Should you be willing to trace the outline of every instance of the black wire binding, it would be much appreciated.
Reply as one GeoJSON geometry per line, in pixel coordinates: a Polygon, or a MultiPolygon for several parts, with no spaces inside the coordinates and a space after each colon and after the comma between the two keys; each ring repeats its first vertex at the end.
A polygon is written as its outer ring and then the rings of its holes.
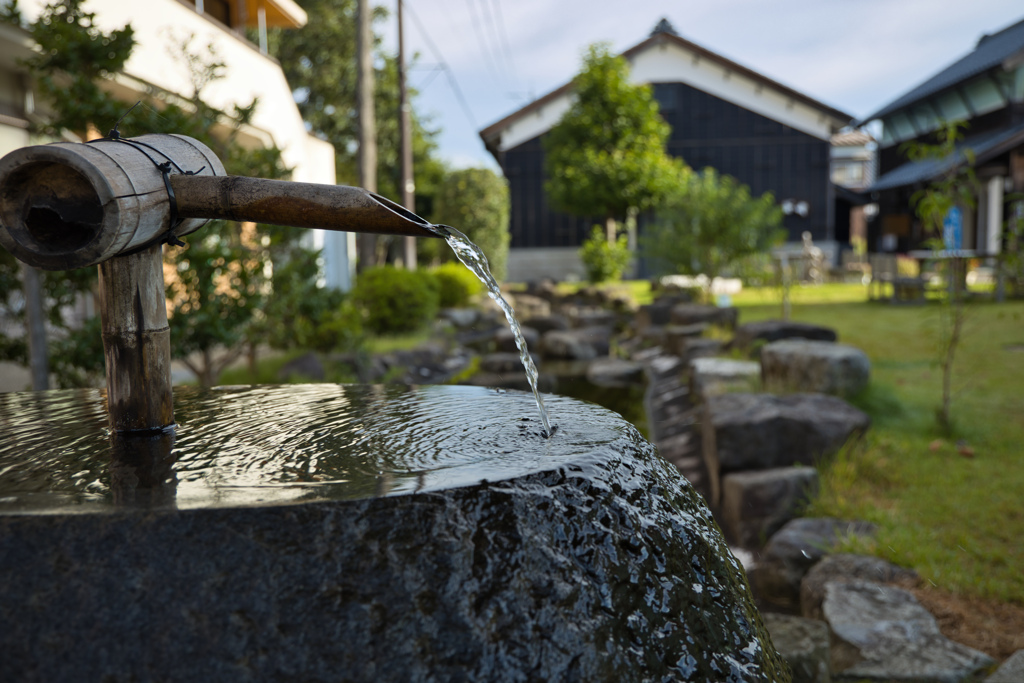
{"type": "Polygon", "coordinates": [[[105,137],[88,141],[87,144],[104,141],[118,142],[132,146],[149,159],[160,172],[168,195],[169,205],[169,227],[160,242],[174,246],[186,246],[177,236],[173,233],[185,219],[178,216],[176,198],[170,180],[172,166],[180,175],[197,175],[206,169],[205,165],[194,171],[185,171],[171,158],[167,154],[147,143],[136,140],[121,137],[118,127],[127,115],[142,102],[138,100],[117,122],[105,137]],[[153,151],[164,157],[165,161],[161,163],[148,153],[146,149],[153,151]]]}

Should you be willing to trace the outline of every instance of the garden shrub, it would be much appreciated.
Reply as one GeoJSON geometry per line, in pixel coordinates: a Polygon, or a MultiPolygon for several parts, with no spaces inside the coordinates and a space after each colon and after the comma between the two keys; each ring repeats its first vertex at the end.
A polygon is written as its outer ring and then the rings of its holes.
{"type": "Polygon", "coordinates": [[[436,278],[438,283],[440,299],[439,303],[442,308],[463,307],[469,304],[472,297],[483,291],[483,285],[476,276],[470,270],[460,263],[453,262],[440,265],[428,272],[436,278]]]}
{"type": "Polygon", "coordinates": [[[413,332],[427,325],[437,315],[440,297],[438,279],[428,272],[403,270],[386,266],[369,269],[360,274],[351,295],[352,301],[362,312],[366,329],[375,334],[399,334],[413,332]]]}
{"type": "Polygon", "coordinates": [[[586,271],[588,282],[597,283],[620,279],[623,273],[628,266],[631,258],[631,253],[628,247],[628,240],[625,235],[619,236],[615,242],[610,242],[606,239],[604,230],[598,226],[594,226],[591,237],[584,241],[579,251],[581,260],[586,271]]]}

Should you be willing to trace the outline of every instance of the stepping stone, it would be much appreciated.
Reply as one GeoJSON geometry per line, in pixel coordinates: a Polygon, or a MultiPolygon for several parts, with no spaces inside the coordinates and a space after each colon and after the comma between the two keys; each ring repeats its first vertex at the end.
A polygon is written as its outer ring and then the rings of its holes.
{"type": "Polygon", "coordinates": [[[693,395],[702,400],[709,396],[733,392],[753,392],[759,389],[761,377],[761,368],[757,362],[715,358],[697,358],[690,361],[690,388],[693,395]]]}
{"type": "Polygon", "coordinates": [[[870,361],[865,353],[853,346],[829,342],[792,339],[769,343],[761,349],[761,364],[765,390],[780,392],[813,392],[844,396],[854,395],[866,387],[870,377],[870,361]]]}
{"type": "Polygon", "coordinates": [[[788,467],[767,470],[734,473],[724,476],[721,510],[718,520],[729,542],[744,548],[754,549],[762,547],[773,534],[796,516],[803,505],[817,494],[819,483],[818,471],[811,467],[788,467]]]}
{"type": "Polygon", "coordinates": [[[771,613],[763,613],[763,619],[766,627],[777,650],[790,667],[792,675],[792,683],[830,683],[830,656],[829,629],[823,622],[790,615],[771,613]]]}
{"type": "Polygon", "coordinates": [[[798,338],[821,341],[832,342],[837,341],[837,333],[831,328],[805,323],[780,320],[765,320],[740,325],[736,330],[731,346],[743,350],[749,349],[759,342],[767,343],[787,339],[798,338]]]}
{"type": "Polygon", "coordinates": [[[731,328],[735,328],[738,320],[738,309],[734,307],[722,307],[694,304],[678,304],[671,308],[670,323],[678,325],[689,325],[699,323],[707,323],[731,328]]]}
{"type": "Polygon", "coordinates": [[[845,680],[964,681],[995,662],[988,655],[950,640],[942,635],[935,619],[909,591],[869,581],[855,581],[826,583],[822,612],[832,636],[831,661],[833,674],[845,680]]]}
{"type": "Polygon", "coordinates": [[[1024,650],[1018,650],[999,667],[992,675],[985,679],[985,683],[1021,683],[1024,679],[1024,650]]]}
{"type": "Polygon", "coordinates": [[[880,583],[893,583],[899,581],[917,582],[918,576],[915,571],[895,565],[878,557],[840,553],[826,556],[813,566],[802,579],[800,586],[800,605],[803,616],[813,619],[822,619],[822,604],[825,598],[825,587],[830,583],[838,581],[864,580],[880,583]]]}
{"type": "Polygon", "coordinates": [[[782,396],[767,394],[731,393],[707,398],[704,403],[704,416],[702,422],[703,451],[712,485],[712,505],[720,504],[720,478],[731,472],[768,469],[798,464],[813,465],[836,452],[850,440],[866,431],[871,421],[868,416],[839,398],[820,394],[797,394],[782,396]]]}
{"type": "Polygon", "coordinates": [[[768,541],[757,564],[747,573],[756,595],[767,603],[784,610],[799,611],[801,582],[808,570],[833,549],[839,540],[848,535],[872,535],[875,531],[875,526],[864,521],[848,521],[831,518],[798,518],[787,523],[768,541]]]}

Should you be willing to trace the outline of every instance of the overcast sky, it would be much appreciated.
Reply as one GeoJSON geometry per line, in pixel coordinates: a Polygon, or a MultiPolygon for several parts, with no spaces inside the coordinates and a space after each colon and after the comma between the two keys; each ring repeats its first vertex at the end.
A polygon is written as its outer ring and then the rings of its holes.
{"type": "MultiPolygon", "coordinates": [[[[971,50],[982,34],[995,32],[1024,18],[1022,0],[722,0],[685,1],[625,0],[406,0],[406,51],[420,53],[418,64],[410,73],[409,82],[420,91],[416,110],[433,116],[433,124],[441,128],[440,155],[455,166],[496,165],[479,138],[479,130],[570,80],[579,68],[582,51],[592,42],[605,41],[618,53],[644,40],[661,17],[666,17],[684,38],[854,116],[866,116],[971,50]],[[450,69],[466,103],[461,106],[447,75],[440,70],[436,50],[450,69]]],[[[381,27],[388,47],[397,45],[393,20],[381,27]]],[[[395,0],[384,2],[394,10],[395,0]]]]}

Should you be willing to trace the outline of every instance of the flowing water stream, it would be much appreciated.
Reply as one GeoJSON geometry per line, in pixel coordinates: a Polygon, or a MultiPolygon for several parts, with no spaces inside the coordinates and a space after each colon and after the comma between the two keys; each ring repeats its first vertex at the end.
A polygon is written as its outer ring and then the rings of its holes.
{"type": "Polygon", "coordinates": [[[554,434],[543,399],[537,387],[538,371],[530,355],[518,321],[515,316],[513,308],[503,297],[498,284],[490,272],[486,256],[480,248],[459,231],[449,226],[435,225],[431,226],[441,233],[460,261],[475,274],[486,287],[489,295],[502,309],[511,329],[530,385],[539,411],[544,430],[543,435],[547,438],[554,434]]]}

